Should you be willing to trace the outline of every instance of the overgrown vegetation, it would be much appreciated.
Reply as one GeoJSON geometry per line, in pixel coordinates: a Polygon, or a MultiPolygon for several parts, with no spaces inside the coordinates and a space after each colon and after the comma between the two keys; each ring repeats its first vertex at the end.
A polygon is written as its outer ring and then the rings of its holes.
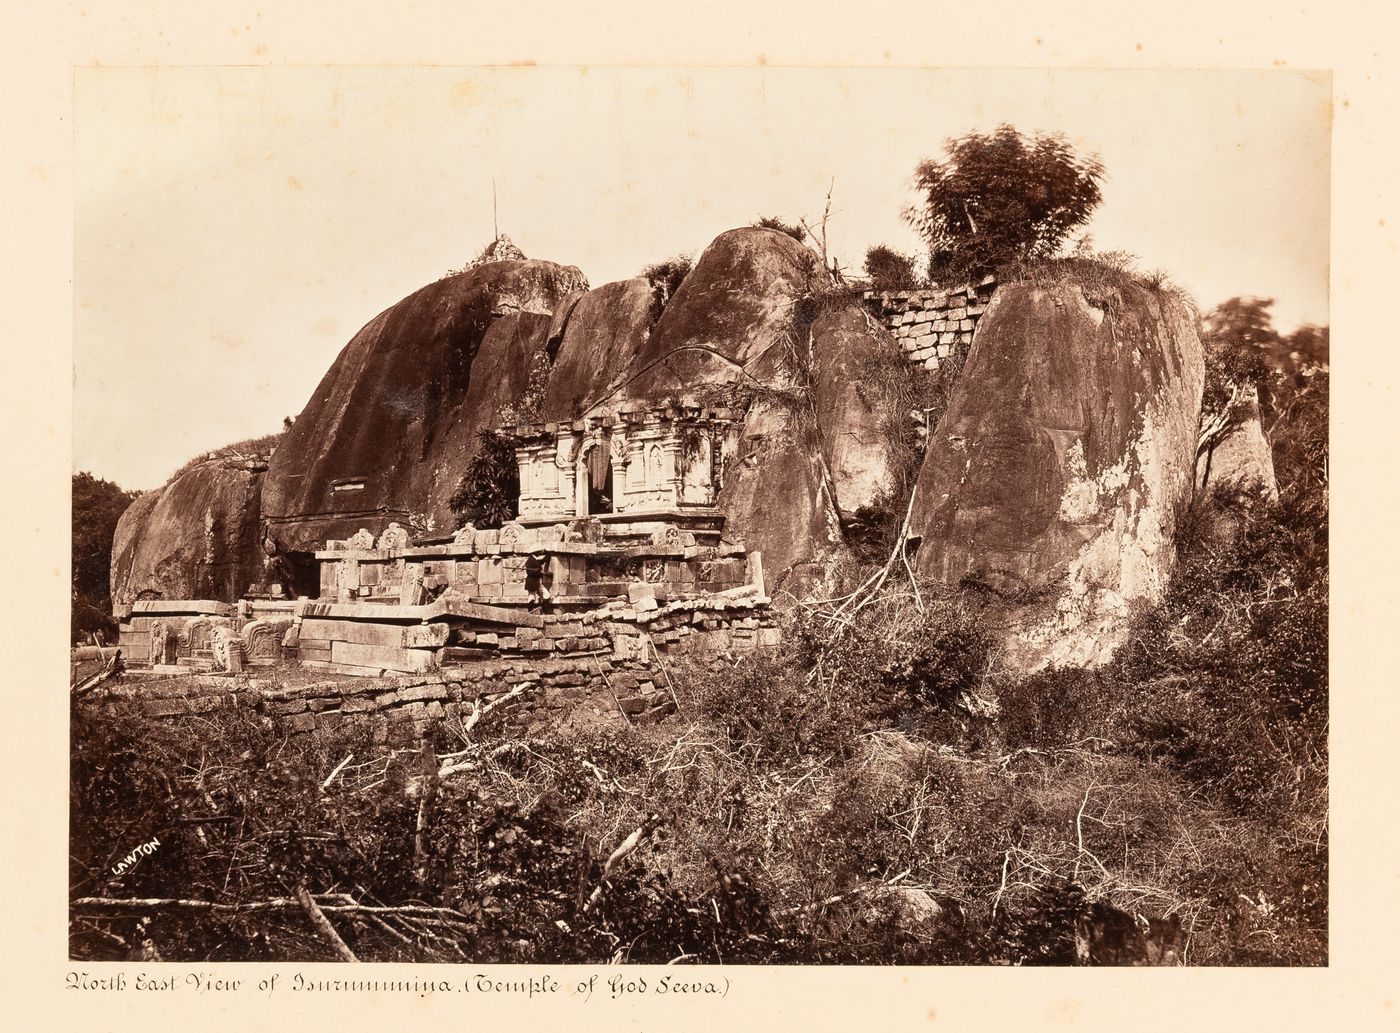
{"type": "Polygon", "coordinates": [[[113,482],[97,478],[86,472],[72,474],[72,556],[71,640],[75,644],[85,642],[95,635],[107,642],[115,640],[117,628],[111,613],[110,580],[111,555],[115,530],[121,515],[137,497],[137,493],[123,489],[113,482]]]}
{"type": "Polygon", "coordinates": [[[266,463],[286,432],[292,426],[289,418],[284,420],[283,430],[259,437],[247,439],[194,456],[173,472],[166,482],[167,486],[186,473],[207,462],[215,461],[228,462],[244,462],[249,461],[266,463]]]}
{"type": "Polygon", "coordinates": [[[478,449],[449,501],[449,506],[463,524],[469,523],[479,528],[496,528],[516,516],[520,490],[518,465],[513,441],[506,435],[490,430],[483,430],[478,435],[478,449]]]}
{"type": "MultiPolygon", "coordinates": [[[[508,734],[492,715],[469,728],[434,730],[431,764],[418,749],[390,753],[349,730],[288,739],[247,711],[226,711],[178,722],[101,722],[79,709],[73,728],[72,952],[80,958],[118,958],[153,949],[166,959],[334,958],[294,898],[303,884],[356,956],[369,960],[1065,964],[1074,960],[1086,915],[1133,946],[1124,958],[1173,949],[1191,964],[1324,964],[1327,959],[1327,503],[1315,458],[1280,462],[1280,502],[1219,490],[1180,527],[1178,565],[1163,606],[1139,615],[1128,643],[1107,667],[1013,679],[1001,673],[989,635],[1005,602],[993,592],[912,584],[896,552],[884,562],[884,583],[869,590],[878,565],[857,563],[841,573],[837,598],[789,613],[781,652],[703,662],[666,661],[680,712],[660,726],[508,734]],[[225,902],[225,911],[109,903],[136,899],[225,902]],[[161,848],[119,877],[111,867],[152,835],[161,848]],[[1126,913],[1156,919],[1144,933],[1126,913]]],[[[1291,411],[1300,441],[1325,440],[1326,396],[1312,388],[1291,411]]]]}
{"type": "Polygon", "coordinates": [[[771,216],[760,216],[752,225],[759,228],[773,229],[786,234],[800,242],[804,242],[808,235],[807,231],[800,223],[789,223],[779,217],[771,216]]]}
{"type": "Polygon", "coordinates": [[[782,652],[704,662],[666,661],[680,711],[661,726],[508,734],[492,714],[469,729],[436,728],[427,748],[389,753],[350,730],[287,738],[245,711],[222,711],[177,723],[105,723],[78,711],[73,736],[72,953],[110,959],[153,948],[166,959],[333,959],[294,895],[304,885],[355,955],[366,960],[1056,964],[1075,960],[1076,930],[1086,914],[1146,913],[1181,931],[1171,945],[1192,964],[1320,964],[1326,962],[1326,522],[1286,491],[1279,508],[1248,508],[1240,534],[1224,544],[1192,522],[1183,531],[1181,567],[1164,608],[1141,616],[1132,643],[1104,670],[1053,672],[1018,681],[1000,676],[987,630],[997,615],[994,595],[914,589],[896,561],[881,592],[851,591],[871,577],[869,565],[844,572],[845,597],[790,613],[782,652]],[[176,903],[123,911],[112,900],[221,901],[235,906],[216,914],[176,903]],[[111,866],[153,835],[161,848],[119,877],[111,866]]]}

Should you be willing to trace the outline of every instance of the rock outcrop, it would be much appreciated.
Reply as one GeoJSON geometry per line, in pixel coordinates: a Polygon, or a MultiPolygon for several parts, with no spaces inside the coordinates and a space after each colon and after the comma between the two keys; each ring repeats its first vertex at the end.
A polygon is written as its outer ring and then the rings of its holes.
{"type": "Polygon", "coordinates": [[[261,464],[212,459],[185,472],[163,488],[141,495],[122,515],[115,532],[111,568],[113,611],[121,617],[130,612],[132,602],[141,599],[207,599],[233,601],[251,585],[263,581],[263,554],[259,542],[259,503],[265,468],[261,464]]]}
{"type": "Polygon", "coordinates": [[[1218,435],[1213,435],[1196,462],[1196,492],[1201,495],[1227,483],[1251,491],[1268,500],[1278,500],[1278,490],[1270,444],[1262,428],[1258,391],[1253,385],[1237,385],[1224,412],[1220,414],[1222,426],[1218,435]]]}
{"type": "Polygon", "coordinates": [[[1079,285],[1064,283],[1052,286],[1002,285],[982,319],[948,409],[930,441],[916,488],[910,533],[921,536],[915,561],[920,572],[953,583],[970,574],[1003,590],[1029,590],[1051,597],[1014,615],[1006,642],[1008,666],[1028,671],[1051,665],[1094,665],[1108,658],[1119,643],[1130,602],[1159,599],[1174,558],[1172,540],[1178,516],[1190,502],[1204,371],[1202,348],[1186,307],[1172,295],[1138,286],[1124,287],[1106,308],[1091,305],[1079,285]]]}
{"type": "Polygon", "coordinates": [[[819,263],[811,251],[788,235],[775,230],[747,227],[724,232],[707,247],[668,304],[638,354],[622,391],[630,399],[668,398],[683,395],[703,401],[708,393],[720,394],[744,379],[744,374],[759,375],[767,357],[769,370],[781,356],[772,355],[794,340],[797,302],[808,290],[819,263]]]}
{"type": "Polygon", "coordinates": [[[813,406],[839,512],[845,519],[885,498],[893,485],[892,424],[908,416],[898,410],[898,383],[912,376],[896,342],[884,331],[876,328],[860,308],[849,306],[819,315],[812,326],[812,384],[813,406]]]}
{"type": "Polygon", "coordinates": [[[656,317],[656,297],[649,281],[640,277],[604,285],[560,304],[549,332],[553,361],[540,415],[545,420],[571,420],[623,380],[641,356],[656,317]]]}
{"type": "Polygon", "coordinates": [[[342,351],[273,456],[263,492],[263,510],[271,537],[281,551],[309,551],[328,537],[348,537],[363,525],[375,532],[394,520],[423,531],[450,532],[454,524],[448,501],[474,450],[477,431],[494,426],[498,408],[528,386],[531,356],[543,345],[552,311],[561,299],[588,286],[579,269],[543,261],[507,260],[486,262],[422,288],[369,322],[342,351]]]}

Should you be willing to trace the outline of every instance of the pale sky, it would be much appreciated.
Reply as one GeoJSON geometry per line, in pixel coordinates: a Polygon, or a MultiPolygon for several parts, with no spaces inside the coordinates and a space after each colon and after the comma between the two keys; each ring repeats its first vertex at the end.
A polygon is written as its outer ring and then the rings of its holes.
{"type": "Polygon", "coordinates": [[[1273,297],[1278,328],[1328,322],[1330,83],[1325,73],[1255,72],[717,68],[172,68],[78,70],[75,77],[74,466],[133,488],[154,488],[192,454],[273,431],[301,409],[345,342],[378,312],[477,253],[492,237],[491,182],[496,181],[501,227],[530,256],[580,266],[595,287],[680,251],[699,252],[715,235],[764,215],[817,218],[834,179],[831,250],[852,270],[872,242],[916,252],[919,241],[901,219],[917,161],[940,154],[946,138],[1010,122],[1023,131],[1063,131],[1078,149],[1100,153],[1108,171],[1103,203],[1088,228],[1097,249],[1134,252],[1145,269],[1165,269],[1207,309],[1234,294],[1273,297]]]}

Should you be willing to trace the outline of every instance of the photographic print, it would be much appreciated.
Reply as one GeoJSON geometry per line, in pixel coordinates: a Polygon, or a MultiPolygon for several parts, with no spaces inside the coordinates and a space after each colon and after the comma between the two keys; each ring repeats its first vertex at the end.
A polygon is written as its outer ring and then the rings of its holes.
{"type": "Polygon", "coordinates": [[[1329,231],[1331,76],[1294,70],[497,66],[493,67],[87,67],[74,72],[74,368],[68,949],[74,961],[676,965],[675,986],[709,994],[714,965],[1326,966],[1329,955],[1329,231]]]}

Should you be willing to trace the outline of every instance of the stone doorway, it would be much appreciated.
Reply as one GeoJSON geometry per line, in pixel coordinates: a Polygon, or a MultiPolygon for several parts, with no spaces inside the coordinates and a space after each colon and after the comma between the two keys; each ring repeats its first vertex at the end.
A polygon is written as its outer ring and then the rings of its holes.
{"type": "Polygon", "coordinates": [[[576,515],[580,517],[613,512],[615,507],[610,435],[604,435],[599,439],[586,443],[581,452],[576,473],[576,515]]]}

